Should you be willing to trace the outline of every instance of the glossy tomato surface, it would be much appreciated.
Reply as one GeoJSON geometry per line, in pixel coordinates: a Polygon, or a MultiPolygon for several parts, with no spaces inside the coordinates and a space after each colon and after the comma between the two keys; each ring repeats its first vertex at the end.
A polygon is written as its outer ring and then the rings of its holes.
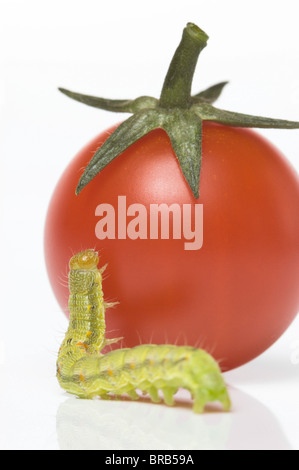
{"type": "Polygon", "coordinates": [[[75,189],[83,170],[96,150],[114,129],[102,133],[81,150],[64,172],[54,192],[48,211],[45,230],[45,252],[47,269],[53,290],[63,310],[67,313],[68,289],[65,285],[69,260],[74,253],[87,248],[96,248],[100,253],[101,264],[110,263],[104,275],[103,288],[106,301],[119,301],[119,305],[106,313],[107,337],[124,336],[122,347],[130,347],[142,343],[166,343],[186,344],[204,348],[220,361],[223,371],[235,368],[258,356],[277,340],[290,324],[299,310],[299,186],[298,175],[285,158],[268,141],[252,130],[229,127],[204,121],[202,169],[200,181],[200,198],[195,200],[184,178],[166,133],[160,129],[155,130],[129,148],[96,176],[79,195],[75,196],[75,189]],[[150,239],[149,226],[147,239],[109,239],[98,240],[95,230],[99,218],[96,214],[97,206],[104,203],[113,205],[117,214],[118,195],[126,196],[126,205],[140,203],[150,212],[150,204],[199,204],[203,204],[203,246],[197,250],[184,250],[185,239],[150,239]]]}

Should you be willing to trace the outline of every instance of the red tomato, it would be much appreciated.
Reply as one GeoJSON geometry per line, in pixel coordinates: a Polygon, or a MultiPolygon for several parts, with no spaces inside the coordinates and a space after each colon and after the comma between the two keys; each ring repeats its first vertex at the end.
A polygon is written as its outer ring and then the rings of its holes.
{"type": "Polygon", "coordinates": [[[73,253],[88,248],[96,248],[100,253],[101,264],[109,263],[103,283],[104,294],[107,301],[120,301],[119,306],[107,311],[107,337],[124,336],[123,347],[131,347],[141,343],[169,343],[186,344],[204,348],[220,361],[223,371],[235,368],[258,356],[276,341],[291,323],[299,309],[299,177],[283,156],[267,141],[252,130],[230,127],[205,121],[203,127],[203,150],[199,200],[195,200],[184,178],[166,133],[159,128],[137,142],[111,163],[76,197],[75,190],[83,169],[99,146],[114,128],[102,133],[81,150],[64,172],[55,190],[50,204],[45,227],[45,253],[48,272],[54,292],[62,308],[67,312],[68,290],[64,283],[68,270],[68,262],[73,253]],[[95,214],[96,207],[103,203],[111,204],[117,209],[118,195],[126,195],[127,205],[140,202],[149,210],[152,203],[203,204],[203,247],[197,250],[184,250],[184,240],[144,239],[110,239],[98,240],[95,234],[95,226],[99,219],[95,214]]]}

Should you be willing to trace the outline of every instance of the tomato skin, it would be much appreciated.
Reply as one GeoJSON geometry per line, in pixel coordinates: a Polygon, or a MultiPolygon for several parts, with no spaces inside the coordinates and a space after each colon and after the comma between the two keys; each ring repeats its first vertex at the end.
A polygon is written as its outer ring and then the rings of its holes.
{"type": "Polygon", "coordinates": [[[299,311],[299,179],[295,171],[284,157],[268,141],[252,130],[230,127],[205,121],[203,127],[202,168],[200,182],[200,198],[196,201],[183,176],[167,135],[162,129],[155,130],[129,148],[96,176],[77,197],[75,191],[79,178],[94,152],[116,127],[99,135],[83,148],[65,170],[54,192],[48,211],[45,230],[45,258],[50,281],[59,303],[67,315],[68,290],[63,281],[68,274],[68,262],[73,253],[88,248],[96,248],[100,253],[101,265],[109,263],[103,283],[104,294],[107,301],[120,301],[119,306],[107,311],[107,336],[124,336],[123,347],[133,347],[141,342],[186,344],[205,348],[220,362],[223,370],[230,370],[251,360],[269,348],[283,333],[299,311]],[[95,233],[95,226],[99,218],[95,216],[95,208],[102,203],[110,203],[116,208],[118,195],[126,195],[128,205],[139,202],[149,209],[149,205],[155,203],[203,204],[203,248],[192,251],[184,251],[184,240],[117,240],[97,240],[95,233]]]}

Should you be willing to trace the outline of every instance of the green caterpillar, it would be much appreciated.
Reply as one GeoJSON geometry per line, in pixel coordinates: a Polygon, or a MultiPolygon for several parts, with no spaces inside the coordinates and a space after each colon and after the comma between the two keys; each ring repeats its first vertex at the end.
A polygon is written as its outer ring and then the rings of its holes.
{"type": "Polygon", "coordinates": [[[117,342],[122,338],[106,339],[105,334],[105,309],[113,304],[104,303],[102,287],[102,274],[105,268],[98,269],[99,257],[95,250],[86,250],[72,257],[70,261],[69,286],[70,294],[69,300],[70,320],[68,329],[58,354],[57,367],[57,378],[62,388],[80,398],[109,397],[110,393],[116,396],[127,394],[133,399],[139,399],[136,389],[150,395],[151,401],[160,402],[159,389],[163,394],[166,405],[174,405],[174,395],[180,387],[190,391],[194,401],[193,410],[197,413],[202,413],[206,404],[213,401],[219,401],[225,411],[229,410],[231,405],[226,386],[217,363],[208,353],[201,349],[185,346],[163,345],[145,345],[115,350],[103,355],[100,351],[107,345],[117,342]]]}

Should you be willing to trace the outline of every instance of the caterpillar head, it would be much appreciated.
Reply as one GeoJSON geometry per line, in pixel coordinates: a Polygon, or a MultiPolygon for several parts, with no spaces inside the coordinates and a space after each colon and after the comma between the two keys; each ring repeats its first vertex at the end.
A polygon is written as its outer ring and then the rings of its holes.
{"type": "Polygon", "coordinates": [[[69,280],[69,289],[71,294],[79,293],[83,293],[87,294],[91,290],[95,283],[101,281],[101,275],[97,267],[99,261],[99,257],[97,252],[91,249],[88,249],[74,255],[71,259],[69,265],[70,265],[69,280]]]}
{"type": "Polygon", "coordinates": [[[71,270],[82,270],[86,269],[88,270],[97,269],[98,264],[99,262],[99,258],[98,254],[95,250],[91,249],[88,249],[78,253],[71,258],[69,265],[71,270]]]}

